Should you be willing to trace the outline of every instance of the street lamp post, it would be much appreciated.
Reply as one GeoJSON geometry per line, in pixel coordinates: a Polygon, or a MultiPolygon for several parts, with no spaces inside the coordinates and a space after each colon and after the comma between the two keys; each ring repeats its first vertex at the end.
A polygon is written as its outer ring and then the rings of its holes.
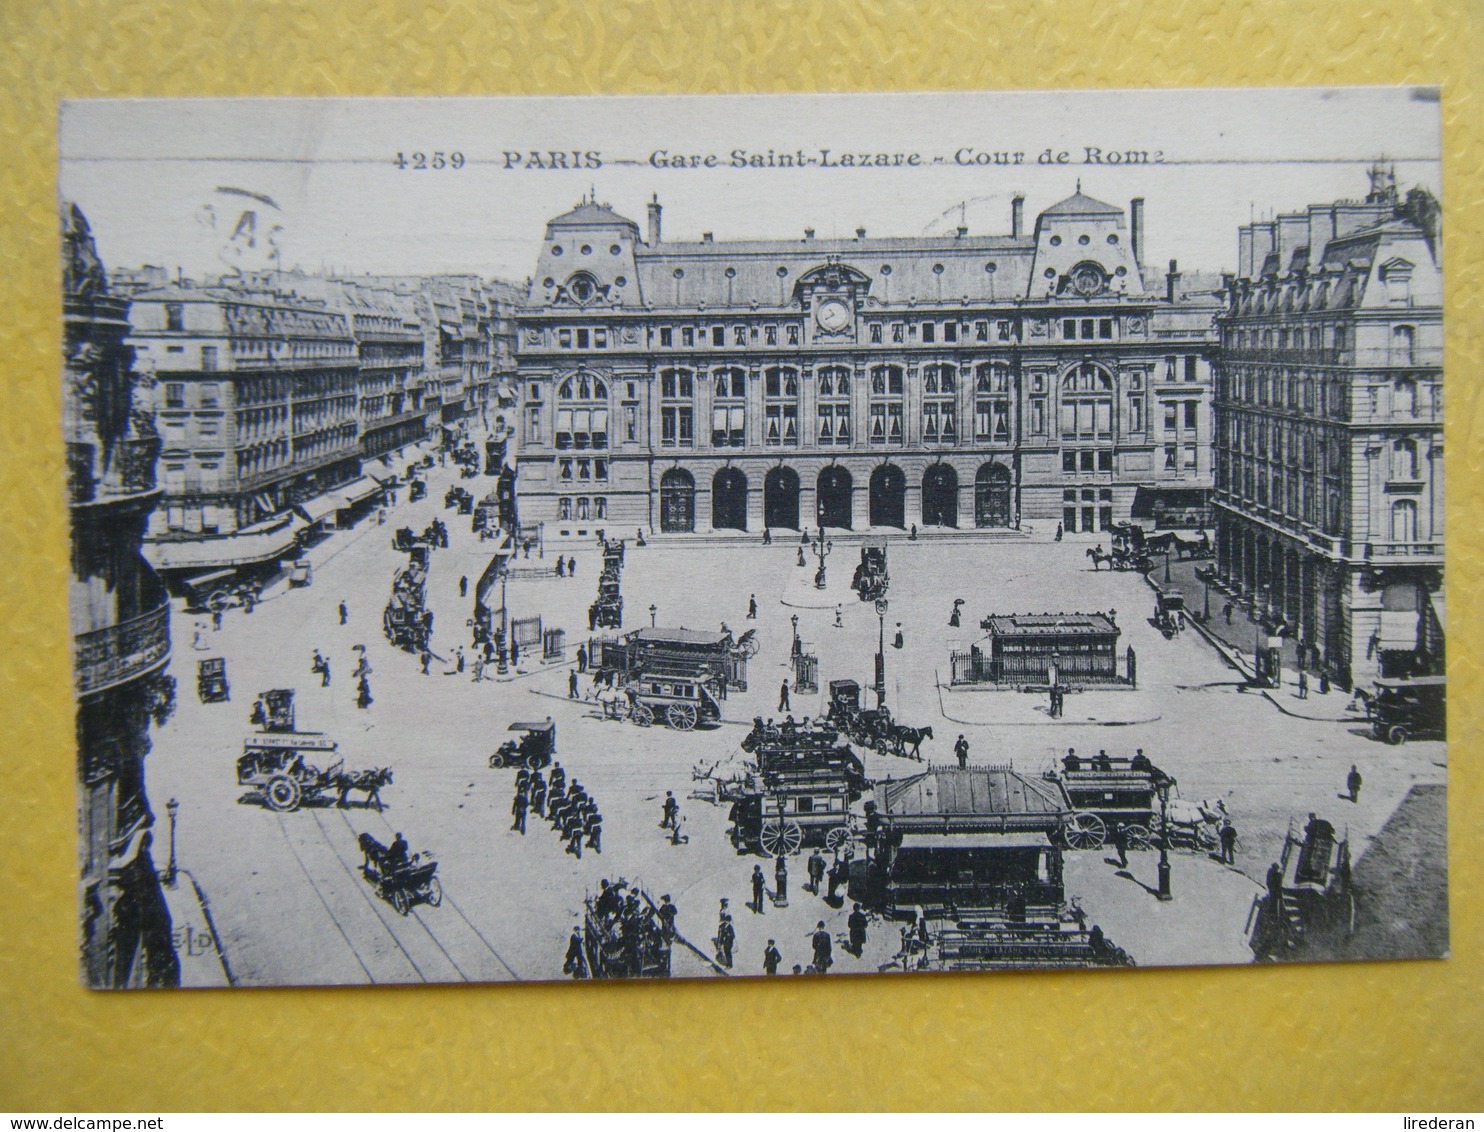
{"type": "Polygon", "coordinates": [[[799,618],[796,613],[790,617],[792,628],[792,634],[791,657],[796,658],[799,656],[801,650],[798,629],[799,618]]]}
{"type": "Polygon", "coordinates": [[[826,580],[825,559],[830,550],[827,546],[823,528],[821,527],[817,545],[817,549],[819,561],[819,566],[815,576],[815,587],[822,590],[826,588],[826,580]]]}
{"type": "Polygon", "coordinates": [[[176,824],[179,805],[178,801],[172,797],[166,804],[169,826],[169,859],[165,883],[168,887],[175,888],[177,877],[176,834],[176,824]]]}
{"type": "Polygon", "coordinates": [[[1170,568],[1171,556],[1171,550],[1167,544],[1164,554],[1165,559],[1164,582],[1168,585],[1171,581],[1171,572],[1170,568]]]}
{"type": "Polygon", "coordinates": [[[1208,568],[1203,570],[1201,575],[1204,587],[1203,594],[1203,611],[1202,622],[1208,624],[1210,619],[1210,603],[1209,598],[1210,590],[1211,570],[1208,568]]]}
{"type": "Polygon", "coordinates": [[[877,701],[877,711],[884,707],[885,689],[884,619],[889,607],[886,598],[878,598],[875,603],[875,608],[878,614],[879,627],[878,638],[878,651],[876,655],[875,680],[875,690],[877,701]]]}
{"type": "Polygon", "coordinates": [[[500,641],[497,662],[497,672],[502,675],[508,674],[509,630],[507,604],[508,562],[501,576],[501,618],[500,641]]]}
{"type": "Polygon", "coordinates": [[[1168,852],[1168,812],[1167,807],[1170,785],[1169,780],[1162,777],[1156,786],[1161,804],[1161,828],[1159,848],[1160,853],[1158,865],[1158,889],[1157,896],[1160,901],[1172,901],[1170,867],[1168,852]]]}
{"type": "Polygon", "coordinates": [[[656,627],[657,607],[654,603],[649,608],[649,612],[651,616],[651,626],[652,628],[656,627]]]}

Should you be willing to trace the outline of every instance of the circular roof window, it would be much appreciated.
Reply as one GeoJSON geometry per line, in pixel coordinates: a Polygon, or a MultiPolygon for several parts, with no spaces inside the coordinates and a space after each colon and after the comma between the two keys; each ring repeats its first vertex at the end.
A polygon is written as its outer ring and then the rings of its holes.
{"type": "Polygon", "coordinates": [[[1060,246],[1062,240],[1059,235],[1052,235],[1049,240],[1050,246],[1060,246]]]}

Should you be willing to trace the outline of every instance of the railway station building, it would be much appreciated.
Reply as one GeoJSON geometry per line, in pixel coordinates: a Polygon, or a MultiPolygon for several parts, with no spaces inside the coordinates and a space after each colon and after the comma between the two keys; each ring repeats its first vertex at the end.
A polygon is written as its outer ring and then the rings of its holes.
{"type": "Polygon", "coordinates": [[[1217,371],[1215,521],[1218,572],[1224,583],[1253,603],[1260,616],[1306,648],[1329,677],[1347,687],[1377,678],[1440,674],[1443,669],[1443,540],[1442,291],[1439,213],[1436,202],[1423,188],[1399,195],[1391,168],[1377,165],[1366,198],[1323,203],[1240,227],[1238,271],[1227,280],[1217,371]]]}
{"type": "Polygon", "coordinates": [[[1008,234],[972,235],[965,226],[942,236],[818,238],[811,228],[795,239],[667,241],[662,236],[660,202],[649,202],[646,229],[591,198],[548,223],[528,295],[519,315],[519,475],[523,520],[544,522],[550,534],[643,527],[663,533],[810,528],[1018,529],[1023,523],[1099,532],[1145,508],[1204,506],[1211,490],[1211,351],[1217,302],[1198,278],[1150,271],[1143,262],[1144,203],[1115,207],[1082,194],[1079,187],[1026,225],[1023,197],[1011,202],[1008,234]]]}

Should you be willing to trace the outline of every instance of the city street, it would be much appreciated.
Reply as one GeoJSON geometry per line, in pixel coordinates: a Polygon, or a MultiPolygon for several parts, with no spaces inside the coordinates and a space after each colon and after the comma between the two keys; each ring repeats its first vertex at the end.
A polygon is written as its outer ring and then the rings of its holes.
{"type": "MultiPolygon", "coordinates": [[[[835,537],[824,594],[810,586],[816,563],[797,567],[797,536],[670,539],[638,549],[630,532],[622,579],[626,630],[654,622],[661,627],[756,629],[761,651],[747,664],[748,691],[730,693],[720,727],[687,733],[603,719],[596,703],[568,699],[569,675],[602,563],[593,537],[533,551],[508,584],[508,613],[567,630],[566,664],[524,655],[510,678],[474,683],[468,628],[475,584],[492,552],[441,499],[449,483],[461,482],[480,498],[494,486],[489,476],[460,482],[454,465],[431,470],[427,498],[392,508],[384,526],[373,516],[313,547],[314,581],[308,588],[271,587],[253,614],[230,609],[220,631],[175,605],[173,671],[179,704],[145,763],[151,800],[178,799],[177,855],[205,893],[235,980],[248,985],[560,978],[567,937],[599,880],[622,877],[678,904],[680,934],[709,956],[721,898],[729,898],[738,933],[734,974],[761,974],[764,945],[776,938],[785,971],[810,961],[809,936],[822,918],[836,935],[835,973],[873,972],[890,964],[899,944],[897,924],[873,921],[860,959],[841,948],[848,913],[803,890],[804,856],[791,859],[787,906],[749,912],[751,867],[760,862],[773,888],[773,863],[732,849],[726,809],[692,797],[692,767],[733,757],[754,716],[776,717],[794,629],[820,659],[819,696],[792,696],[793,716],[822,716],[829,679],[855,678],[869,707],[880,622],[849,588],[861,536],[835,537]],[[245,799],[234,772],[255,694],[274,687],[296,688],[298,728],[334,737],[347,770],[389,766],[395,778],[381,791],[387,810],[310,808],[280,815],[245,799]],[[548,824],[531,817],[524,837],[510,828],[514,771],[487,766],[511,721],[554,718],[558,760],[602,808],[603,852],[569,856],[548,824]],[[437,515],[449,526],[450,548],[433,551],[427,593],[435,618],[431,674],[384,638],[381,619],[394,573],[407,559],[390,545],[397,526],[421,529],[437,515]],[[361,831],[387,844],[397,832],[438,860],[445,900],[401,918],[359,875],[361,831]],[[195,661],[225,656],[233,699],[205,706],[195,696],[195,661]],[[666,790],[681,800],[684,840],[676,846],[658,825],[666,790]],[[358,710],[351,671],[364,644],[374,704],[358,710]],[[328,688],[309,669],[317,648],[332,666],[328,688]],[[575,578],[555,577],[556,554],[576,558],[575,578]],[[454,650],[462,645],[471,665],[458,675],[454,650]],[[758,621],[747,620],[749,594],[758,600],[758,621]]],[[[1224,802],[1240,834],[1235,870],[1191,850],[1176,853],[1171,905],[1153,897],[1156,852],[1135,853],[1122,873],[1103,850],[1067,854],[1067,893],[1141,964],[1245,961],[1244,919],[1290,823],[1314,811],[1348,834],[1357,860],[1413,785],[1445,781],[1443,744],[1423,741],[1392,748],[1369,739],[1362,724],[1296,718],[1279,711],[1193,629],[1167,642],[1150,623],[1154,592],[1139,574],[1091,570],[1091,534],[1053,543],[1045,532],[978,540],[959,535],[910,542],[896,531],[889,544],[889,608],[884,618],[887,702],[899,722],[934,728],[923,759],[948,764],[958,733],[968,738],[971,764],[1007,764],[1039,774],[1068,750],[1128,757],[1138,747],[1177,780],[1182,798],[1224,802]],[[990,613],[1112,612],[1138,662],[1138,689],[1069,695],[1063,719],[1050,720],[1044,696],[948,688],[949,656],[984,635],[977,623],[990,613]],[[1366,777],[1358,805],[1341,798],[1352,762],[1366,777]],[[947,626],[953,601],[964,598],[962,628],[947,626]]],[[[912,775],[922,764],[863,752],[872,778],[912,775]]],[[[706,960],[677,946],[676,975],[716,974],[706,960]]]]}

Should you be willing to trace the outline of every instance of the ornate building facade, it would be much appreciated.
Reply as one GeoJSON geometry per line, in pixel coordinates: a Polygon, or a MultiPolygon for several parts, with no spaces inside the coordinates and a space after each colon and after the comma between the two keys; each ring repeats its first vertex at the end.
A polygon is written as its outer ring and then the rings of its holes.
{"type": "Polygon", "coordinates": [[[575,535],[602,524],[677,532],[715,529],[908,527],[1017,528],[1023,521],[1084,531],[1105,530],[1151,500],[1205,504],[1211,483],[1210,367],[1215,300],[1185,290],[1173,265],[1164,280],[1145,273],[1143,200],[1134,200],[1128,213],[1080,193],[1045,209],[1026,230],[1023,198],[1013,200],[1009,235],[882,238],[817,239],[811,229],[799,240],[666,242],[657,199],[649,205],[648,230],[591,199],[550,222],[519,323],[519,476],[523,520],[575,535]]]}
{"type": "Polygon", "coordinates": [[[1443,584],[1442,281],[1437,202],[1423,189],[1399,197],[1391,170],[1377,166],[1366,200],[1326,203],[1240,228],[1238,272],[1227,281],[1216,389],[1216,517],[1218,568],[1227,582],[1254,600],[1261,614],[1313,651],[1324,670],[1347,687],[1380,676],[1442,672],[1443,584]]]}
{"type": "Polygon", "coordinates": [[[163,585],[139,554],[145,526],[160,497],[154,472],[158,443],[147,398],[127,344],[129,301],[111,294],[85,218],[74,206],[63,211],[65,369],[63,416],[72,540],[70,609],[76,691],[81,865],[81,959],[84,982],[93,987],[165,986],[178,983],[178,963],[171,940],[171,922],[151,856],[154,816],[145,793],[143,762],[150,748],[148,729],[151,716],[167,710],[172,692],[162,672],[170,656],[169,608],[163,585]]]}

